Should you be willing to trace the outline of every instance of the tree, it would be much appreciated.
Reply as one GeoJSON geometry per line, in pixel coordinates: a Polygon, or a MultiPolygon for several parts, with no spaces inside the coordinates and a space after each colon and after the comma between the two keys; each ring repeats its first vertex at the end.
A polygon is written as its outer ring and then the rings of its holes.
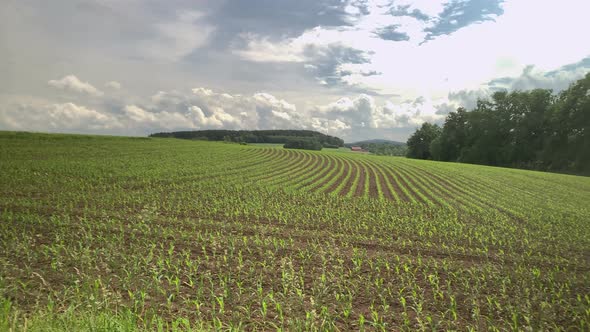
{"type": "Polygon", "coordinates": [[[434,160],[451,161],[456,161],[458,160],[465,145],[467,135],[468,113],[464,108],[459,107],[456,112],[452,112],[448,114],[441,132],[439,138],[434,140],[431,145],[431,152],[434,160]]]}
{"type": "Polygon", "coordinates": [[[436,160],[442,160],[449,161],[442,158],[444,158],[444,154],[443,150],[447,147],[446,146],[443,142],[442,134],[441,134],[432,141],[429,147],[430,152],[431,156],[431,159],[436,160]]]}
{"type": "Polygon", "coordinates": [[[510,135],[511,129],[505,103],[506,92],[497,92],[492,96],[492,100],[479,100],[475,109],[468,113],[467,119],[465,145],[462,149],[458,161],[462,162],[491,165],[503,165],[508,160],[506,148],[510,135]]]}
{"type": "Polygon", "coordinates": [[[537,89],[526,91],[497,91],[488,99],[480,99],[474,109],[468,112],[462,108],[448,114],[439,136],[435,125],[425,124],[408,139],[408,157],[472,163],[491,165],[561,171],[572,171],[579,173],[590,174],[590,73],[556,96],[551,90],[537,89]]]}
{"type": "Polygon", "coordinates": [[[432,156],[430,150],[431,143],[439,136],[441,132],[441,128],[435,124],[425,123],[408,139],[407,144],[408,147],[407,156],[411,158],[424,159],[432,159],[432,156]]]}
{"type": "Polygon", "coordinates": [[[292,139],[283,145],[283,148],[299,149],[314,150],[322,150],[322,144],[316,139],[292,139]]]}
{"type": "Polygon", "coordinates": [[[569,169],[587,173],[590,173],[590,72],[584,78],[572,84],[568,89],[561,92],[553,106],[549,119],[550,130],[547,136],[543,152],[543,158],[550,168],[558,170],[569,169]]]}
{"type": "Polygon", "coordinates": [[[511,130],[510,140],[507,148],[511,154],[509,163],[516,166],[529,167],[539,167],[541,162],[539,158],[542,151],[545,138],[548,130],[547,123],[547,117],[554,100],[551,90],[536,89],[531,91],[517,91],[509,94],[510,102],[512,104],[510,116],[511,130]]]}

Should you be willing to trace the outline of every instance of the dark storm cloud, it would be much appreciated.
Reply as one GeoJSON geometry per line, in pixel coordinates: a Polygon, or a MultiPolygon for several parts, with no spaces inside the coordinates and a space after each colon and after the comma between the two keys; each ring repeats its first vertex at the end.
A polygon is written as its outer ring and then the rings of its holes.
{"type": "Polygon", "coordinates": [[[397,29],[401,26],[397,25],[391,25],[384,27],[377,30],[374,33],[382,39],[386,40],[397,41],[406,41],[410,39],[410,38],[406,33],[397,31],[397,29]]]}
{"type": "Polygon", "coordinates": [[[445,5],[444,9],[432,27],[425,29],[427,33],[426,40],[431,40],[437,36],[450,34],[464,27],[475,23],[493,20],[495,16],[503,15],[503,10],[501,6],[502,0],[475,0],[459,1],[455,0],[445,5]]]}

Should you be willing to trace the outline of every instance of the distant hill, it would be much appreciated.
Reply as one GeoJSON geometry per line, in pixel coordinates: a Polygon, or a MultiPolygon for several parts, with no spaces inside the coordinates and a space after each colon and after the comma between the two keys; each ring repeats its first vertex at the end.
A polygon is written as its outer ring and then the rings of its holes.
{"type": "Polygon", "coordinates": [[[345,146],[359,146],[369,144],[384,144],[397,145],[401,146],[406,144],[405,142],[401,142],[383,139],[373,139],[369,140],[365,140],[352,143],[345,143],[345,146]]]}
{"type": "Polygon", "coordinates": [[[167,132],[157,133],[149,135],[151,137],[177,138],[182,139],[220,141],[226,141],[250,143],[278,143],[283,144],[295,141],[302,142],[317,142],[324,147],[331,147],[335,148],[344,146],[344,141],[340,138],[323,134],[315,131],[305,130],[201,130],[199,131],[189,131],[167,132]]]}

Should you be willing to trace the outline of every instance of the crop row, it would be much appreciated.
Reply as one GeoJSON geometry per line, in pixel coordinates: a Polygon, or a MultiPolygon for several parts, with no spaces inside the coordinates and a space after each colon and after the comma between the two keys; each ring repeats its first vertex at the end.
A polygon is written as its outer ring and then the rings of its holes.
{"type": "Polygon", "coordinates": [[[31,135],[29,139],[7,138],[0,132],[0,330],[131,330],[136,326],[148,330],[354,330],[398,331],[461,330],[493,331],[515,330],[588,330],[590,326],[590,209],[590,183],[587,178],[468,165],[432,162],[329,151],[316,152],[231,144],[160,139],[88,138],[31,135]]]}
{"type": "Polygon", "coordinates": [[[236,167],[230,172],[220,171],[226,181],[233,182],[244,181],[248,183],[281,188],[287,190],[300,190],[352,197],[374,198],[402,203],[406,202],[465,209],[480,209],[489,208],[490,204],[474,192],[482,187],[462,179],[456,179],[440,174],[433,175],[424,169],[404,162],[399,159],[353,155],[342,153],[320,153],[304,151],[266,148],[253,148],[251,158],[245,158],[251,167],[236,167]],[[470,189],[463,188],[475,186],[478,188],[470,189]],[[264,154],[259,153],[263,150],[264,154]]]}

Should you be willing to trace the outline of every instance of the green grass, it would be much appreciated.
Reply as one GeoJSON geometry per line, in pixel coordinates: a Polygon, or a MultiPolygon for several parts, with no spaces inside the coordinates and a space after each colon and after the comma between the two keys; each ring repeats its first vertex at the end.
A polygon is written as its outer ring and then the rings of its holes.
{"type": "Polygon", "coordinates": [[[590,178],[481,166],[343,153],[326,149],[320,152],[286,150],[270,147],[183,140],[16,133],[0,132],[0,330],[34,331],[71,330],[361,330],[589,330],[590,315],[590,178]],[[361,190],[353,190],[359,181],[355,172],[371,173],[361,190]],[[291,166],[310,155],[305,173],[291,166]],[[347,173],[322,166],[347,165],[347,173]],[[329,156],[330,163],[314,162],[329,156]]]}

